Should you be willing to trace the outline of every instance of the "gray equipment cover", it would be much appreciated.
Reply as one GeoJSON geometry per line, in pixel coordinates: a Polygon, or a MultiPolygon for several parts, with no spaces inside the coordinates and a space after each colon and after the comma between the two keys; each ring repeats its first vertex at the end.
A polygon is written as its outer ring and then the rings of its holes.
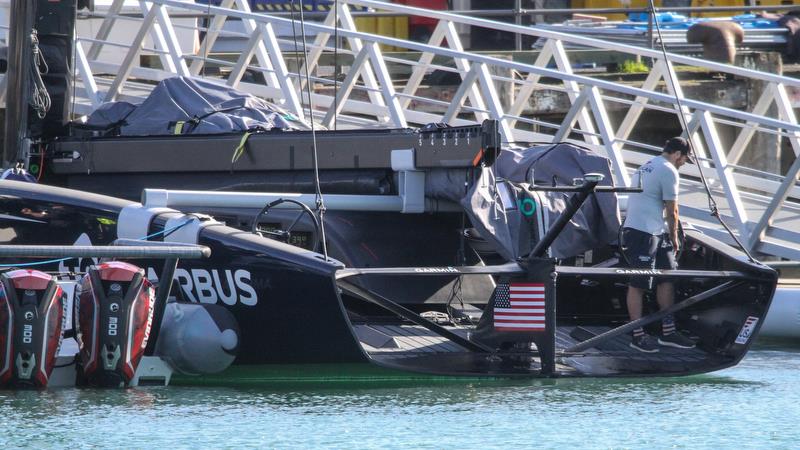
{"type": "Polygon", "coordinates": [[[120,136],[138,136],[169,135],[175,134],[175,124],[180,121],[187,122],[180,134],[213,134],[277,129],[288,130],[305,130],[310,129],[305,122],[277,106],[249,94],[240,92],[226,86],[205,81],[181,77],[175,77],[161,81],[153,90],[144,102],[137,106],[126,102],[107,103],[102,105],[90,115],[86,125],[95,128],[112,128],[119,124],[120,136]]]}
{"type": "MultiPolygon", "coordinates": [[[[555,145],[537,146],[522,150],[503,149],[492,168],[482,170],[464,198],[460,202],[470,217],[473,225],[483,237],[493,243],[496,250],[508,260],[514,260],[527,254],[530,250],[528,235],[530,230],[529,220],[524,218],[516,204],[528,194],[503,180],[519,183],[528,183],[528,174],[533,170],[535,183],[540,186],[573,185],[573,178],[581,178],[588,173],[601,173],[606,177],[600,185],[613,186],[613,178],[609,160],[588,150],[573,145],[561,143],[555,145]]],[[[551,246],[551,256],[558,258],[567,258],[616,241],[621,223],[616,194],[612,193],[599,193],[591,195],[551,246]]],[[[543,206],[551,224],[564,211],[567,199],[574,193],[561,193],[551,192],[543,195],[549,200],[543,206]]]]}

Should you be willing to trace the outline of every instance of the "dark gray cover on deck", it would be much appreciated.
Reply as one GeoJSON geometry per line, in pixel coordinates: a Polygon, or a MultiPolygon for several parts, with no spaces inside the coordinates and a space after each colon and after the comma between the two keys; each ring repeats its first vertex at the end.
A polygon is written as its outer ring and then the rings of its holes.
{"type": "Polygon", "coordinates": [[[112,128],[118,123],[121,136],[149,136],[174,134],[174,124],[179,121],[195,121],[185,126],[181,134],[212,134],[276,129],[291,130],[306,130],[310,128],[301,120],[279,107],[249,94],[240,92],[230,87],[205,81],[181,77],[175,77],[161,81],[140,106],[124,102],[107,103],[102,105],[90,115],[87,123],[89,127],[112,128]]]}
{"type": "MultiPolygon", "coordinates": [[[[607,186],[613,185],[611,165],[608,159],[589,150],[569,144],[561,144],[537,146],[526,149],[503,149],[492,167],[478,171],[475,181],[471,183],[465,195],[458,195],[459,188],[463,193],[463,178],[459,180],[458,174],[447,172],[428,173],[427,195],[459,202],[464,208],[472,222],[483,238],[488,240],[503,257],[511,261],[526,255],[531,250],[529,219],[524,218],[516,204],[504,204],[520,202],[529,194],[513,184],[526,183],[532,167],[536,185],[544,186],[561,185],[573,185],[573,178],[581,178],[588,173],[602,173],[606,178],[599,184],[607,186]]],[[[616,241],[621,223],[616,194],[611,193],[592,194],[551,246],[551,256],[557,258],[568,258],[616,241]]],[[[561,214],[571,193],[551,193],[544,194],[548,201],[544,206],[551,224],[561,214]]]]}

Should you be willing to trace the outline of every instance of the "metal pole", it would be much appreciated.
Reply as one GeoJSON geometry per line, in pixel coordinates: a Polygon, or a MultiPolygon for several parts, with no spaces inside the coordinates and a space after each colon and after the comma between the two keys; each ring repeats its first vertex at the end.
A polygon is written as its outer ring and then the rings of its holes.
{"type": "Polygon", "coordinates": [[[5,133],[2,164],[4,168],[13,167],[16,162],[24,159],[27,154],[26,141],[28,137],[29,85],[29,68],[31,64],[31,33],[33,29],[36,11],[36,2],[28,0],[13,0],[11,4],[10,15],[9,45],[7,83],[5,133]]]}
{"type": "Polygon", "coordinates": [[[588,197],[594,190],[596,186],[603,179],[594,177],[590,178],[588,177],[584,179],[583,184],[577,187],[577,192],[570,197],[566,208],[551,226],[543,238],[539,241],[531,252],[529,257],[542,257],[555,239],[559,236],[562,230],[580,208],[588,197]]]}

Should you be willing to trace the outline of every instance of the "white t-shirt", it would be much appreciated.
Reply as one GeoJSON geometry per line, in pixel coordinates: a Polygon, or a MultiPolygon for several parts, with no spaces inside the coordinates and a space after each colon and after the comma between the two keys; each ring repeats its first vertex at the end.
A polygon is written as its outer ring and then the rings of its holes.
{"type": "Polygon", "coordinates": [[[637,187],[641,176],[643,192],[631,194],[628,201],[626,217],[624,227],[633,228],[654,235],[660,235],[666,231],[664,216],[664,201],[677,200],[679,181],[679,174],[677,168],[662,156],[657,156],[642,166],[633,177],[630,184],[637,187]]]}

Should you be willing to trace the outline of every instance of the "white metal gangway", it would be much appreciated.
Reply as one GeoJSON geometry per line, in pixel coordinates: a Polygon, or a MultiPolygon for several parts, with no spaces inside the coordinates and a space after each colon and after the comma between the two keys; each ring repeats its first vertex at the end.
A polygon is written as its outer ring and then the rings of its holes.
{"type": "MultiPolygon", "coordinates": [[[[674,119],[667,127],[682,127],[684,136],[692,138],[700,165],[685,166],[681,200],[683,218],[712,236],[733,242],[709,214],[704,192],[698,181],[700,167],[706,175],[723,216],[749,250],[800,261],[800,190],[796,183],[800,165],[800,132],[790,95],[800,91],[800,80],[674,54],[665,59],[660,51],[442,12],[370,0],[336,0],[322,20],[305,19],[307,62],[311,83],[314,120],[327,127],[406,127],[438,122],[460,125],[491,118],[501,120],[501,132],[508,143],[577,141],[611,158],[617,184],[630,184],[630,172],[651,157],[664,143],[633,136],[648,111],[658,111],[674,119]],[[739,111],[690,97],[675,80],[680,80],[683,65],[761,82],[763,89],[751,111],[739,111]],[[652,70],[638,86],[575,73],[565,43],[652,60],[652,70]],[[544,45],[533,63],[527,64],[463,50],[461,31],[470,25],[537,37],[544,45]],[[435,18],[439,21],[427,44],[361,32],[354,11],[378,11],[435,18]],[[764,149],[752,142],[777,142],[788,140],[796,158],[786,173],[768,173],[741,162],[764,149]],[[526,115],[533,93],[543,90],[565,93],[570,106],[565,118],[558,123],[526,115]],[[451,98],[441,98],[441,92],[423,86],[424,76],[434,70],[455,73],[462,81],[451,98]],[[322,56],[335,54],[344,68],[344,78],[334,81],[333,70],[322,56]],[[400,52],[384,52],[381,46],[404,50],[400,52]],[[685,119],[686,127],[680,124],[679,115],[685,119]]],[[[76,42],[75,63],[77,79],[75,113],[86,114],[105,102],[118,100],[141,101],[156,82],[172,76],[204,77],[277,102],[299,118],[307,116],[306,67],[293,49],[303,49],[299,20],[251,11],[247,0],[221,0],[218,7],[184,0],[113,1],[107,10],[95,13],[93,26],[84,26],[76,42]],[[226,57],[213,52],[224,41],[236,43],[237,52],[226,57]],[[142,67],[141,55],[151,55],[160,62],[160,68],[142,67]]]]}

